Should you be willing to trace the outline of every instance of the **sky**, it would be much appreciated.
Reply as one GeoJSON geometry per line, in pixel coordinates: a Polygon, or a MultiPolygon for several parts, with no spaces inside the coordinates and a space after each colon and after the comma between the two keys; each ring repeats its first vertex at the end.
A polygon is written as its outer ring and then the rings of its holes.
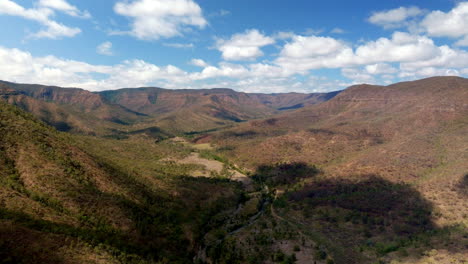
{"type": "Polygon", "coordinates": [[[94,91],[149,86],[173,89],[220,88],[231,88],[238,91],[270,93],[291,92],[325,92],[343,89],[354,84],[366,83],[383,85],[435,76],[468,76],[468,1],[442,0],[388,0],[384,1],[366,0],[329,0],[325,1],[295,0],[130,0],[0,0],[0,79],[14,82],[76,87],[94,91]]]}

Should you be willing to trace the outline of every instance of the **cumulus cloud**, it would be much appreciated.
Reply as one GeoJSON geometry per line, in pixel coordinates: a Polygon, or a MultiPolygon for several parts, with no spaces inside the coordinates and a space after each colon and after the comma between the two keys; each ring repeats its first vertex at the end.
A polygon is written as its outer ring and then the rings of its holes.
{"type": "MultiPolygon", "coordinates": [[[[203,69],[198,72],[189,73],[172,65],[160,66],[141,60],[127,60],[115,65],[95,65],[79,61],[63,59],[53,56],[35,57],[31,53],[16,49],[11,49],[0,47],[0,79],[14,82],[37,83],[67,87],[79,87],[94,91],[115,89],[125,87],[156,86],[170,88],[198,88],[229,87],[244,91],[257,92],[284,92],[289,90],[296,81],[283,76],[289,76],[282,68],[272,65],[258,63],[246,66],[230,63],[221,63],[216,66],[211,66],[199,59],[191,61],[203,69]],[[97,73],[100,77],[96,78],[97,73]]],[[[308,86],[305,82],[302,86],[294,86],[295,91],[306,90],[308,86]]]]}
{"type": "MultiPolygon", "coordinates": [[[[394,81],[395,76],[406,80],[436,75],[449,75],[468,74],[468,53],[462,50],[451,49],[447,46],[438,47],[439,53],[432,58],[428,58],[403,62],[389,62],[381,61],[374,63],[369,63],[359,58],[351,48],[340,42],[337,48],[328,50],[307,51],[308,57],[304,58],[306,67],[300,66],[293,68],[273,63],[254,63],[245,65],[223,62],[216,65],[211,65],[200,59],[193,59],[191,63],[200,67],[199,71],[187,72],[173,65],[160,66],[141,60],[128,60],[112,65],[96,65],[79,61],[63,59],[53,56],[36,57],[29,53],[18,49],[11,49],[0,47],[0,79],[17,82],[37,83],[70,87],[79,87],[91,90],[106,90],[127,87],[156,86],[170,88],[199,88],[228,87],[247,92],[265,92],[312,91],[319,92],[335,90],[357,83],[374,83],[394,81]],[[351,81],[330,80],[319,78],[312,78],[311,73],[303,70],[318,64],[332,66],[341,70],[341,75],[351,81]],[[306,62],[318,54],[324,59],[332,62],[306,62]],[[338,57],[347,49],[350,53],[347,60],[339,62],[338,57]],[[100,74],[98,79],[95,74],[100,74]]],[[[300,60],[299,54],[293,53],[288,55],[295,56],[300,60]]],[[[316,41],[331,41],[331,40],[314,40],[316,41]]]]}
{"type": "MultiPolygon", "coordinates": [[[[451,48],[445,45],[437,46],[432,39],[424,36],[401,32],[394,32],[390,38],[381,38],[363,43],[355,47],[341,40],[324,36],[305,36],[295,35],[291,33],[287,34],[291,40],[285,43],[276,59],[270,62],[256,63],[244,65],[224,62],[217,65],[206,65],[203,61],[193,60],[192,64],[203,67],[202,71],[189,74],[191,80],[204,80],[224,78],[237,79],[236,85],[255,85],[265,87],[261,82],[272,82],[285,84],[284,80],[297,80],[295,75],[310,76],[311,70],[327,68],[332,69],[341,69],[342,76],[351,80],[351,84],[364,82],[371,83],[378,81],[389,82],[399,75],[407,79],[415,78],[419,76],[426,76],[430,73],[444,75],[448,72],[455,73],[459,69],[468,67],[468,56],[465,51],[451,48]]],[[[298,82],[288,82],[290,89],[299,89],[298,82]]],[[[280,87],[271,85],[271,87],[280,87]]]]}
{"type": "Polygon", "coordinates": [[[400,7],[398,8],[389,10],[374,12],[368,19],[369,22],[383,27],[387,29],[390,28],[396,28],[408,25],[408,20],[415,17],[422,15],[424,11],[417,7],[400,7]]]}
{"type": "Polygon", "coordinates": [[[280,66],[264,63],[254,63],[246,65],[234,64],[236,63],[221,62],[216,66],[208,65],[200,72],[193,73],[189,76],[194,80],[204,80],[214,78],[252,79],[258,80],[263,79],[265,80],[270,79],[286,78],[290,77],[296,73],[280,66]]]}
{"type": "Polygon", "coordinates": [[[122,1],[115,4],[114,10],[117,14],[128,17],[132,20],[130,32],[123,32],[144,40],[156,40],[162,38],[168,38],[182,35],[183,32],[188,30],[192,27],[204,28],[208,23],[204,17],[200,6],[195,2],[191,0],[137,0],[129,2],[127,1],[122,1]]]}
{"type": "Polygon", "coordinates": [[[424,36],[412,35],[408,33],[400,32],[395,32],[391,39],[385,38],[379,38],[378,40],[369,42],[361,46],[356,49],[356,62],[362,64],[386,61],[387,62],[402,62],[422,60],[428,59],[439,54],[440,50],[434,43],[432,40],[424,36]]]}
{"type": "Polygon", "coordinates": [[[468,2],[461,2],[454,8],[450,11],[446,13],[441,11],[433,11],[426,16],[421,23],[421,25],[424,29],[430,36],[443,37],[460,37],[468,35],[468,2]]]}
{"type": "Polygon", "coordinates": [[[295,58],[309,57],[313,57],[333,54],[335,53],[344,47],[343,43],[333,38],[327,37],[322,37],[312,36],[308,37],[300,36],[295,36],[292,43],[287,43],[284,47],[281,53],[283,56],[295,58]]]}
{"type": "Polygon", "coordinates": [[[457,46],[468,46],[468,2],[464,1],[457,4],[454,8],[447,12],[437,10],[429,12],[416,7],[402,7],[395,9],[377,12],[373,13],[369,18],[368,21],[372,23],[383,27],[387,29],[392,28],[407,27],[410,32],[426,33],[428,36],[435,37],[461,38],[453,44],[457,46]]]}
{"type": "Polygon", "coordinates": [[[112,43],[108,41],[106,41],[97,46],[96,51],[99,54],[103,55],[112,56],[113,54],[112,47],[112,43]]]}
{"type": "Polygon", "coordinates": [[[354,48],[346,43],[334,38],[318,36],[293,36],[291,42],[284,44],[279,56],[273,63],[283,69],[281,73],[291,76],[295,74],[309,75],[311,70],[327,68],[332,69],[341,69],[341,75],[355,82],[372,82],[378,78],[392,79],[395,74],[407,79],[435,75],[443,75],[464,72],[460,70],[468,67],[468,52],[460,49],[455,49],[446,45],[438,46],[428,36],[415,35],[403,32],[394,32],[390,38],[380,38],[376,40],[366,42],[354,48]]]}
{"type": "Polygon", "coordinates": [[[251,60],[264,55],[260,48],[275,43],[275,40],[272,38],[264,35],[254,28],[243,33],[233,35],[230,39],[226,40],[220,39],[217,42],[217,47],[222,53],[222,57],[226,60],[251,60]]]}
{"type": "Polygon", "coordinates": [[[444,45],[444,46],[439,47],[439,52],[433,56],[424,60],[420,60],[409,62],[404,62],[399,65],[402,70],[407,70],[414,71],[421,68],[435,67],[444,68],[461,68],[468,67],[468,52],[461,50],[453,49],[448,46],[444,45]]]}
{"type": "Polygon", "coordinates": [[[322,68],[333,68],[350,67],[358,65],[365,65],[386,62],[407,62],[424,61],[435,58],[442,53],[444,48],[436,46],[432,40],[427,37],[401,32],[395,32],[391,38],[382,38],[362,44],[354,49],[349,45],[339,40],[330,37],[312,36],[307,37],[303,36],[297,36],[293,37],[293,41],[284,45],[279,56],[275,61],[275,63],[285,68],[294,69],[299,72],[322,68]]]}
{"type": "Polygon", "coordinates": [[[296,36],[293,37],[291,42],[285,44],[280,53],[280,56],[275,61],[275,63],[286,69],[298,72],[298,73],[307,71],[312,69],[325,68],[337,68],[352,63],[354,54],[352,49],[345,44],[345,43],[331,37],[311,36],[296,36]]]}
{"type": "Polygon", "coordinates": [[[54,56],[36,57],[29,53],[18,49],[11,49],[0,47],[0,79],[18,82],[37,83],[70,87],[79,87],[91,90],[100,90],[115,89],[121,87],[133,87],[150,85],[160,85],[166,87],[171,87],[187,81],[187,73],[174,66],[170,65],[162,67],[148,63],[142,60],[128,60],[118,64],[109,66],[105,65],[94,65],[83,62],[58,58],[54,56]],[[95,73],[104,74],[105,78],[99,80],[94,78],[95,73]]]}
{"type": "Polygon", "coordinates": [[[81,11],[64,0],[42,0],[38,2],[36,8],[25,8],[10,0],[0,0],[0,15],[7,15],[20,17],[40,23],[44,28],[38,32],[31,35],[29,37],[42,38],[46,38],[57,39],[63,37],[72,37],[80,33],[81,29],[74,27],[68,27],[51,19],[56,10],[77,17],[89,18],[90,16],[87,11],[81,11]]]}
{"type": "Polygon", "coordinates": [[[224,77],[237,78],[241,78],[247,75],[248,73],[248,69],[243,66],[238,64],[224,63],[219,63],[221,64],[217,67],[213,66],[208,66],[204,68],[201,72],[192,74],[192,78],[195,80],[202,80],[211,78],[224,77]]]}

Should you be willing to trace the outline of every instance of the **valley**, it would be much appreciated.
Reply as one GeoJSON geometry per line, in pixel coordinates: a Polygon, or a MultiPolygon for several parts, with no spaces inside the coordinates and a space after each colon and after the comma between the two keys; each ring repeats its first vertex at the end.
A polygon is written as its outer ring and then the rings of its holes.
{"type": "Polygon", "coordinates": [[[0,258],[3,263],[313,263],[321,264],[376,263],[407,264],[411,263],[468,263],[468,80],[460,77],[433,77],[386,86],[356,85],[339,92],[308,94],[293,93],[277,94],[240,93],[230,89],[175,90],[150,87],[91,92],[81,89],[0,82],[0,258]]]}

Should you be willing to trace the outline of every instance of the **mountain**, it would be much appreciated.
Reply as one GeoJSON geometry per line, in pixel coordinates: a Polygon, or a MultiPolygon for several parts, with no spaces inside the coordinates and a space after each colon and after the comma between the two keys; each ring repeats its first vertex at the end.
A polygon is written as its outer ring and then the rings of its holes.
{"type": "Polygon", "coordinates": [[[181,90],[170,90],[158,88],[136,88],[92,93],[83,89],[1,82],[3,85],[19,92],[19,95],[9,96],[9,103],[19,106],[60,130],[87,134],[108,135],[116,134],[121,136],[129,131],[143,131],[147,129],[158,129],[173,134],[210,130],[232,125],[248,120],[266,117],[282,111],[299,108],[328,100],[337,94],[337,92],[322,94],[251,94],[236,92],[229,89],[181,90]]]}
{"type": "Polygon", "coordinates": [[[336,90],[336,92],[322,93],[305,94],[297,93],[275,94],[249,94],[250,96],[255,98],[261,102],[261,103],[281,111],[297,109],[327,101],[331,99],[335,96],[341,92],[336,90]]]}
{"type": "Polygon", "coordinates": [[[188,132],[208,130],[249,120],[270,116],[281,111],[292,109],[323,102],[333,97],[338,92],[322,94],[299,94],[295,93],[279,94],[252,94],[237,92],[230,89],[226,89],[174,90],[149,87],[145,88],[134,88],[100,92],[105,100],[112,103],[121,105],[136,112],[143,113],[154,117],[154,122],[163,129],[173,132],[188,132]]]}
{"type": "Polygon", "coordinates": [[[401,83],[388,86],[359,85],[348,88],[327,102],[272,117],[268,119],[252,121],[232,129],[213,134],[215,144],[237,148],[232,153],[238,156],[243,163],[257,166],[264,163],[279,162],[283,160],[301,161],[330,166],[338,161],[340,169],[365,168],[372,172],[371,164],[377,172],[389,173],[393,171],[396,178],[399,171],[412,175],[418,170],[440,165],[441,159],[437,154],[455,152],[454,157],[462,154],[463,132],[466,128],[468,108],[468,80],[455,77],[437,77],[417,81],[401,83]],[[252,143],[256,152],[249,151],[249,157],[242,158],[242,153],[252,148],[252,143]],[[399,161],[402,157],[411,158],[407,166],[399,161]],[[348,166],[342,166],[345,159],[348,166]]]}
{"type": "Polygon", "coordinates": [[[0,86],[6,89],[14,89],[17,93],[8,95],[7,102],[17,106],[33,114],[42,120],[62,131],[66,131],[87,134],[106,134],[116,129],[121,129],[121,125],[129,125],[145,118],[143,114],[133,112],[118,105],[114,105],[103,102],[100,96],[82,89],[70,88],[63,88],[51,86],[34,85],[18,84],[6,82],[0,82],[0,86]]]}
{"type": "Polygon", "coordinates": [[[398,259],[400,263],[426,263],[430,258],[406,260],[404,256],[415,254],[421,246],[414,241],[424,241],[432,248],[439,263],[449,263],[452,256],[456,259],[467,258],[466,249],[468,235],[466,231],[468,210],[464,188],[467,176],[468,152],[468,79],[454,77],[434,77],[416,81],[399,83],[387,86],[359,85],[348,88],[329,101],[265,119],[251,121],[230,129],[201,136],[194,141],[200,143],[210,143],[218,148],[218,153],[238,164],[249,168],[255,176],[261,167],[259,179],[281,194],[282,199],[275,210],[276,215],[296,227],[297,232],[314,237],[333,257],[335,263],[389,263],[398,259]],[[317,164],[320,173],[318,177],[311,173],[301,176],[302,167],[317,164]]]}
{"type": "Polygon", "coordinates": [[[259,115],[271,114],[272,110],[280,110],[288,108],[300,108],[305,106],[319,103],[333,98],[339,92],[308,94],[291,93],[277,94],[252,94],[239,92],[229,89],[218,88],[212,89],[189,90],[185,89],[177,90],[170,90],[159,88],[147,87],[149,88],[131,88],[99,92],[107,101],[121,105],[138,112],[149,114],[162,114],[196,106],[213,104],[221,106],[225,105],[254,116],[259,115]]]}

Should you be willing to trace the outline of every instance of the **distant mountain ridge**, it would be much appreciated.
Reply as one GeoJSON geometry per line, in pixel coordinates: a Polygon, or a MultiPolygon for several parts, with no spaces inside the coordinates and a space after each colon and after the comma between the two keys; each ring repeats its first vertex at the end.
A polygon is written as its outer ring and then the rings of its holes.
{"type": "Polygon", "coordinates": [[[77,88],[65,88],[32,84],[22,84],[0,81],[1,84],[21,93],[9,96],[8,102],[17,105],[34,114],[43,120],[61,130],[91,134],[108,134],[114,131],[129,131],[128,125],[137,126],[136,130],[147,128],[156,127],[172,133],[179,133],[199,131],[214,129],[253,119],[266,117],[286,110],[295,109],[323,102],[335,96],[339,92],[304,94],[295,93],[277,94],[248,94],[224,88],[193,90],[188,89],[172,90],[154,87],[130,88],[99,92],[91,92],[77,88]]]}

